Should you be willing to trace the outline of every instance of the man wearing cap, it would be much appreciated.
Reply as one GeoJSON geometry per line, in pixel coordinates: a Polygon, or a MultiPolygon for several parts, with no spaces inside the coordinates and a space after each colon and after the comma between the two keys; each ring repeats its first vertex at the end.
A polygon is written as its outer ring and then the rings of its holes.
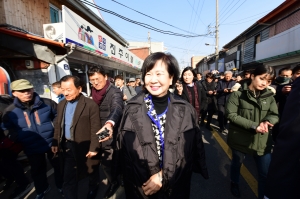
{"type": "Polygon", "coordinates": [[[124,85],[124,83],[123,76],[119,75],[118,75],[116,76],[115,77],[115,86],[120,89],[123,95],[124,106],[125,105],[126,105],[129,100],[136,95],[136,92],[134,88],[130,86],[124,85]]]}
{"type": "Polygon", "coordinates": [[[47,181],[47,165],[45,155],[45,153],[54,169],[55,182],[58,189],[62,194],[62,179],[59,170],[58,158],[54,157],[54,155],[51,151],[51,147],[54,131],[53,122],[55,119],[57,114],[56,109],[56,103],[50,99],[42,98],[33,90],[33,85],[28,80],[20,79],[19,80],[13,81],[10,86],[12,93],[15,98],[12,104],[4,110],[2,128],[8,137],[15,142],[21,143],[24,151],[28,158],[31,169],[31,176],[33,180],[35,188],[37,194],[36,199],[44,198],[44,195],[51,189],[47,181]]]}

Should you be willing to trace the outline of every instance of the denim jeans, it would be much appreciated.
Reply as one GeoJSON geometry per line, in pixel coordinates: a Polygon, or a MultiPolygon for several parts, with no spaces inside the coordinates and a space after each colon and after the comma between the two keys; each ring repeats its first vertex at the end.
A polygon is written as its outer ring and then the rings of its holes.
{"type": "MultiPolygon", "coordinates": [[[[267,174],[271,159],[271,153],[269,153],[262,156],[254,155],[253,157],[256,163],[258,174],[258,193],[259,199],[263,199],[266,180],[267,174]]],[[[245,159],[245,154],[239,151],[232,149],[232,156],[230,178],[231,176],[231,181],[235,183],[239,183],[240,169],[244,159],[245,159]]]]}

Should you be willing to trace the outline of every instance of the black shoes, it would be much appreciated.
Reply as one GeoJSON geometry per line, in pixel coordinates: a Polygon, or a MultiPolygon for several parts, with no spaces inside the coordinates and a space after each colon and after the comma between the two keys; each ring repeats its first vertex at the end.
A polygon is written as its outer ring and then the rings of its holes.
{"type": "Polygon", "coordinates": [[[104,199],[107,199],[114,195],[118,188],[119,188],[120,184],[117,182],[113,182],[115,183],[111,183],[104,196],[104,199]]]}
{"type": "Polygon", "coordinates": [[[231,182],[231,191],[232,195],[238,198],[240,198],[240,194],[239,185],[237,183],[231,182]]]}

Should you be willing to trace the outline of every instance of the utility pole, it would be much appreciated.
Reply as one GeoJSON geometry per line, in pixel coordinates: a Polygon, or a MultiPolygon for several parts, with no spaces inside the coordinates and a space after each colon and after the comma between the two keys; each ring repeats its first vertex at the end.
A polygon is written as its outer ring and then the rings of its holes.
{"type": "Polygon", "coordinates": [[[215,46],[215,55],[216,53],[215,62],[215,69],[218,70],[219,53],[219,48],[218,50],[219,42],[219,28],[218,13],[218,0],[216,0],[216,19],[215,38],[216,39],[215,46]]]}
{"type": "Polygon", "coordinates": [[[151,51],[151,41],[150,32],[148,32],[148,41],[150,46],[149,49],[149,56],[152,52],[151,51]]]}

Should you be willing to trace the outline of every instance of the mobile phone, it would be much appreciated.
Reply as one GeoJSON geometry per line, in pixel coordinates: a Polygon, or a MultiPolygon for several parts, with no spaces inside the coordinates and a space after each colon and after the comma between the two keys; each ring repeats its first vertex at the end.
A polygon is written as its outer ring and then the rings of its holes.
{"type": "Polygon", "coordinates": [[[109,136],[109,131],[106,127],[103,131],[98,134],[98,140],[101,140],[109,136]]]}

